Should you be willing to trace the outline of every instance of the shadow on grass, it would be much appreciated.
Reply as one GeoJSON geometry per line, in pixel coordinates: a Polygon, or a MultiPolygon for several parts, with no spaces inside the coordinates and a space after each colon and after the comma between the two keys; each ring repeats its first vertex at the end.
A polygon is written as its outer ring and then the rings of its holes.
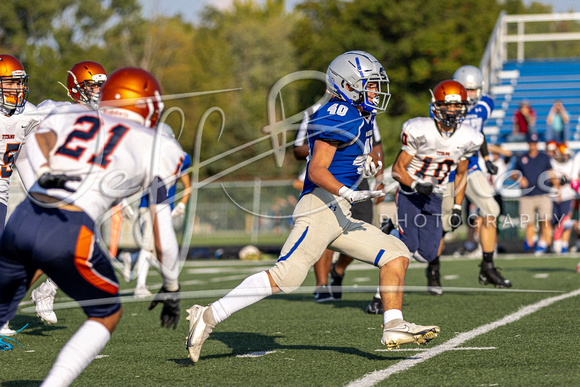
{"type": "Polygon", "coordinates": [[[10,322],[10,327],[13,329],[19,329],[27,324],[29,325],[19,333],[23,335],[42,336],[47,336],[50,332],[65,329],[68,327],[61,325],[53,325],[45,323],[38,317],[34,317],[26,315],[16,315],[10,322]]]}
{"type": "Polygon", "coordinates": [[[43,381],[44,380],[16,380],[14,381],[9,381],[0,383],[0,386],[5,387],[35,387],[40,385],[43,381]]]}
{"type": "MultiPolygon", "coordinates": [[[[268,335],[246,332],[214,332],[208,340],[219,340],[232,349],[232,353],[215,355],[204,353],[201,354],[200,361],[214,359],[229,358],[254,353],[261,353],[269,351],[297,350],[326,351],[331,351],[361,357],[370,360],[387,360],[397,361],[409,358],[405,356],[388,357],[384,355],[379,355],[352,347],[328,346],[324,346],[309,344],[287,345],[281,345],[275,341],[281,335],[268,335]]],[[[182,367],[186,367],[194,365],[189,358],[184,358],[180,359],[167,359],[182,367]]],[[[313,356],[321,356],[318,353],[313,356]]]]}

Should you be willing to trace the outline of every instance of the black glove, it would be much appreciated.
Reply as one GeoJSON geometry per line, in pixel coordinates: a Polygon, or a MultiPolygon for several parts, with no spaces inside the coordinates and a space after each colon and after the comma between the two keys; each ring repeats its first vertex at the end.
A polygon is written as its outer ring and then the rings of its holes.
{"type": "Polygon", "coordinates": [[[152,310],[161,301],[164,305],[161,314],[161,326],[169,329],[173,326],[174,331],[175,330],[180,316],[180,296],[179,289],[174,292],[166,290],[163,286],[150,304],[148,310],[152,310]]]}
{"type": "Polygon", "coordinates": [[[490,173],[492,175],[496,175],[498,171],[498,167],[493,164],[490,160],[486,160],[488,161],[485,161],[486,168],[489,174],[490,173]]]}
{"type": "Polygon", "coordinates": [[[450,217],[450,224],[453,232],[454,231],[462,224],[462,213],[461,206],[457,205],[453,205],[452,213],[450,217]]]}
{"type": "Polygon", "coordinates": [[[56,188],[63,189],[70,192],[75,192],[75,190],[66,186],[67,181],[79,181],[82,179],[77,176],[68,176],[64,174],[59,174],[55,175],[48,173],[44,173],[38,180],[38,184],[43,188],[47,189],[56,188]]]}
{"type": "Polygon", "coordinates": [[[411,186],[411,188],[421,195],[428,196],[432,193],[434,187],[432,183],[428,182],[424,182],[414,181],[411,186]]]}

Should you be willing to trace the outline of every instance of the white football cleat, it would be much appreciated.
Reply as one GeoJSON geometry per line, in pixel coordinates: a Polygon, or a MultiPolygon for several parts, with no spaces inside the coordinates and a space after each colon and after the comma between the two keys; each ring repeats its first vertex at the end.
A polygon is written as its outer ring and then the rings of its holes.
{"type": "Polygon", "coordinates": [[[42,320],[50,324],[57,324],[57,317],[53,309],[53,305],[57,289],[47,280],[38,287],[32,291],[31,296],[32,301],[35,303],[37,315],[42,320]]]}
{"type": "Polygon", "coordinates": [[[398,349],[400,345],[414,343],[419,345],[424,344],[437,337],[440,331],[440,328],[436,326],[423,326],[407,322],[401,319],[396,319],[391,321],[384,326],[383,334],[381,342],[388,347],[389,350],[396,348],[398,349]]]}
{"type": "Polygon", "coordinates": [[[189,309],[187,309],[188,315],[187,320],[189,320],[189,333],[186,342],[186,346],[188,350],[190,359],[195,363],[199,360],[202,345],[209,336],[216,324],[211,307],[207,306],[194,305],[189,309]]]}
{"type": "Polygon", "coordinates": [[[135,287],[134,296],[136,298],[145,298],[151,296],[152,294],[147,288],[145,285],[137,285],[136,289],[135,287]]]}
{"type": "Polygon", "coordinates": [[[9,321],[7,321],[2,327],[0,330],[0,336],[12,336],[16,334],[17,333],[16,331],[11,329],[8,327],[9,321]]]}

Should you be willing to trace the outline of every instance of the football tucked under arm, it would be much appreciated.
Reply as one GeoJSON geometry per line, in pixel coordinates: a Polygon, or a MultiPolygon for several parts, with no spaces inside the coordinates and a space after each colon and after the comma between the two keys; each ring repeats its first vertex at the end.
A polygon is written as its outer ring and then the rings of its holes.
{"type": "Polygon", "coordinates": [[[382,169],[383,165],[379,155],[373,150],[367,157],[364,165],[363,172],[363,177],[366,178],[373,177],[382,169]]]}

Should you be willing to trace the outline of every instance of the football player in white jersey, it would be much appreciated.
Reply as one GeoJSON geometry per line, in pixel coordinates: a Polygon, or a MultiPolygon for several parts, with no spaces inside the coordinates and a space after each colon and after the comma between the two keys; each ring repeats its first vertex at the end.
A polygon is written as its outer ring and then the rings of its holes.
{"type": "Polygon", "coordinates": [[[166,200],[169,187],[174,183],[182,161],[183,150],[176,141],[153,129],[163,109],[160,84],[150,73],[137,67],[116,70],[103,85],[98,110],[89,110],[76,105],[57,109],[43,121],[35,133],[28,138],[29,161],[39,177],[28,197],[16,209],[7,224],[0,242],[0,324],[13,317],[36,269],[41,269],[68,295],[80,303],[88,319],[64,346],[45,380],[45,385],[69,385],[106,345],[121,316],[118,282],[107,254],[101,250],[95,236],[95,221],[123,198],[145,188],[149,189],[151,210],[153,214],[157,253],[160,261],[163,286],[149,307],[151,309],[161,302],[164,306],[161,315],[161,326],[176,328],[179,317],[178,246],[173,227],[170,207],[166,200]]]}
{"type": "Polygon", "coordinates": [[[456,172],[453,214],[448,221],[453,230],[461,225],[461,206],[464,196],[468,160],[480,147],[483,141],[483,135],[468,124],[463,123],[468,107],[467,92],[461,83],[453,80],[447,80],[438,84],[433,91],[431,109],[434,117],[414,118],[404,123],[401,135],[402,149],[397,158],[393,167],[393,176],[400,184],[396,199],[398,214],[398,221],[401,238],[417,260],[429,263],[428,271],[438,263],[438,249],[443,230],[441,215],[442,198],[451,172],[456,172]]]}
{"type": "MultiPolygon", "coordinates": [[[[72,66],[68,72],[66,86],[63,85],[67,91],[68,96],[76,103],[88,109],[95,110],[98,106],[98,100],[100,93],[101,86],[107,78],[107,74],[103,66],[96,62],[92,61],[81,61],[72,66]]],[[[58,286],[50,279],[48,279],[31,292],[31,299],[35,304],[37,315],[44,321],[50,324],[57,324],[57,317],[53,309],[54,300],[58,286]]],[[[24,147],[18,157],[18,162],[17,169],[26,190],[30,189],[35,181],[34,171],[30,168],[30,164],[27,160],[26,147],[24,147]],[[22,163],[23,158],[26,162],[22,163]]],[[[45,100],[39,104],[37,113],[43,117],[47,116],[53,109],[60,107],[73,105],[71,101],[61,101],[45,100]]],[[[31,282],[32,285],[42,275],[42,271],[38,270],[31,282]]]]}
{"type": "MultiPolygon", "coordinates": [[[[512,283],[503,277],[494,265],[493,260],[497,237],[496,223],[501,210],[494,196],[494,191],[479,164],[479,154],[483,158],[487,171],[491,174],[497,174],[497,168],[490,160],[487,144],[484,136],[481,148],[469,160],[465,195],[477,208],[481,218],[479,240],[481,246],[482,258],[479,280],[481,284],[492,284],[497,288],[511,287],[512,283]]],[[[466,65],[459,68],[454,74],[453,79],[461,83],[467,90],[469,105],[464,123],[468,123],[482,134],[485,121],[489,118],[494,107],[494,102],[490,97],[482,93],[484,82],[483,75],[479,69],[473,66],[466,65]]],[[[453,201],[453,185],[448,185],[442,206],[442,216],[444,233],[451,231],[448,220],[452,213],[453,201]]],[[[434,295],[441,295],[443,291],[440,282],[440,264],[436,263],[430,266],[427,276],[430,293],[434,295]]],[[[438,256],[442,254],[444,247],[444,238],[442,238],[438,253],[438,256]]],[[[453,181],[455,175],[451,174],[449,181],[453,181]]]]}
{"type": "Polygon", "coordinates": [[[572,153],[566,144],[562,143],[558,145],[551,163],[555,174],[556,178],[560,179],[560,196],[555,195],[551,197],[553,204],[552,226],[554,230],[552,249],[553,253],[569,253],[569,241],[571,234],[570,230],[563,227],[567,221],[571,219],[573,211],[573,200],[577,197],[570,183],[573,177],[574,163],[571,157],[572,153]]]}
{"type": "MultiPolygon", "coordinates": [[[[32,132],[38,124],[38,119],[35,115],[36,107],[27,101],[29,89],[28,84],[28,76],[22,64],[16,57],[6,54],[0,54],[0,131],[1,135],[0,142],[0,234],[2,233],[6,220],[8,199],[10,187],[10,179],[16,159],[21,162],[17,155],[23,144],[27,135],[32,132]]],[[[13,335],[17,332],[8,327],[8,321],[0,325],[0,335],[7,336],[13,335]]]]}
{"type": "Polygon", "coordinates": [[[208,306],[193,305],[189,310],[190,329],[186,344],[193,363],[199,360],[202,345],[217,324],[236,312],[280,291],[289,293],[297,289],[305,279],[309,270],[327,248],[375,265],[380,268],[379,276],[385,313],[382,343],[391,348],[410,343],[425,343],[439,335],[439,327],[418,325],[404,322],[402,312],[404,278],[409,261],[409,251],[399,239],[385,234],[371,224],[351,219],[350,207],[354,203],[385,195],[382,191],[355,190],[362,178],[376,172],[367,162],[372,148],[373,119],[377,111],[384,111],[390,97],[386,72],[380,63],[370,54],[360,51],[351,51],[339,56],[329,65],[326,76],[327,90],[333,97],[312,116],[308,127],[309,157],[303,191],[294,212],[294,225],[275,266],[271,269],[250,276],[224,297],[208,306]]]}

